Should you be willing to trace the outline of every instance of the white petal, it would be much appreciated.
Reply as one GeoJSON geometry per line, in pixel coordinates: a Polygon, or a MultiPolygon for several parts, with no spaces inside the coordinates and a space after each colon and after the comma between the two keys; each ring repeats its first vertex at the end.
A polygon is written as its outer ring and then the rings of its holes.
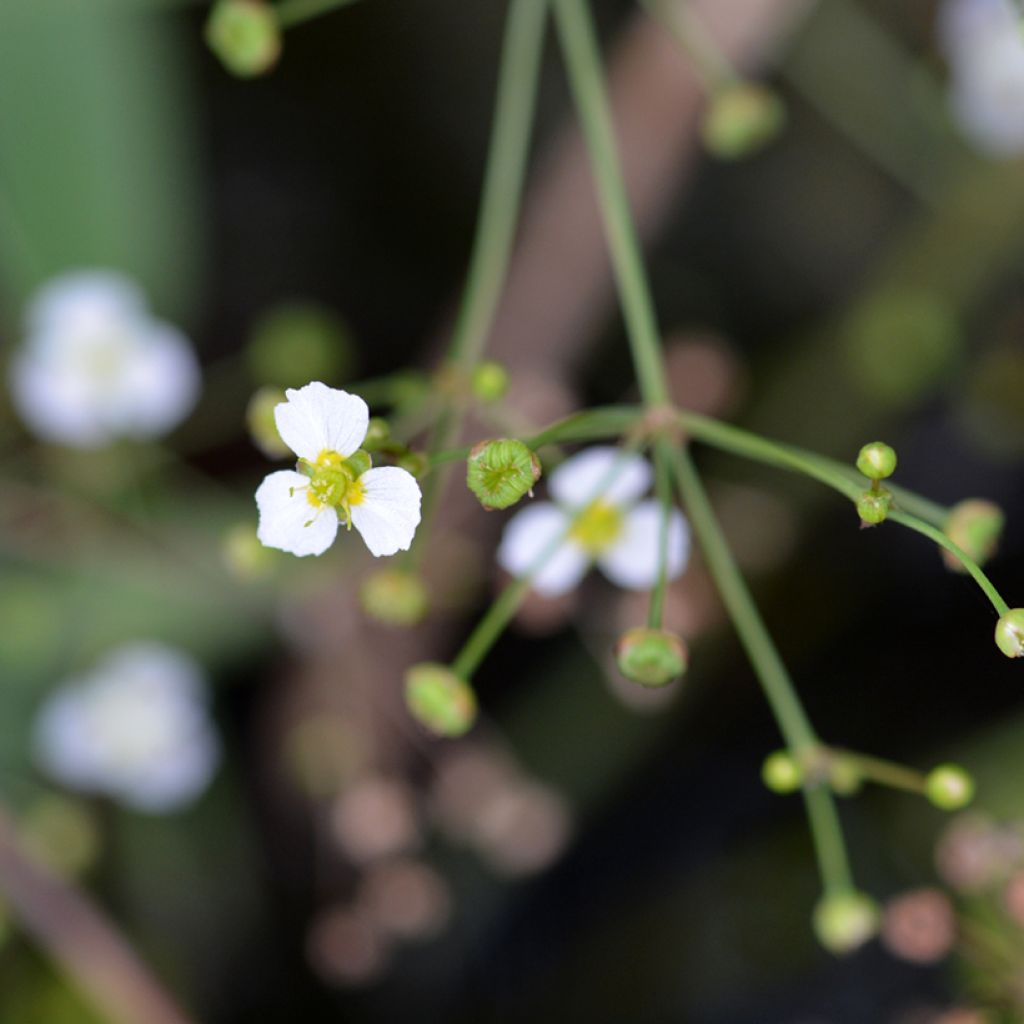
{"type": "Polygon", "coordinates": [[[498,563],[507,571],[518,578],[534,571],[531,583],[532,588],[543,596],[554,597],[568,592],[576,586],[588,569],[589,559],[579,546],[566,538],[558,545],[558,538],[565,538],[571,518],[553,503],[536,502],[519,511],[507,522],[497,554],[498,563]]]}
{"type": "Polygon", "coordinates": [[[97,325],[145,314],[145,296],[137,284],[123,274],[105,270],[70,271],[51,279],[34,294],[26,313],[26,325],[31,332],[72,331],[88,330],[97,325]]]}
{"type": "Polygon", "coordinates": [[[296,472],[284,470],[268,475],[257,490],[256,497],[259,513],[258,538],[263,545],[301,556],[322,554],[334,541],[338,526],[337,512],[331,507],[314,508],[307,499],[308,478],[296,472]]]}
{"type": "Polygon", "coordinates": [[[128,363],[120,401],[121,434],[139,437],[161,436],[181,422],[194,406],[199,394],[201,377],[198,363],[188,340],[182,332],[167,324],[152,320],[141,335],[128,363]]]}
{"type": "Polygon", "coordinates": [[[337,389],[330,388],[319,382],[313,382],[299,389],[287,389],[286,394],[288,401],[277,406],[275,410],[275,420],[282,439],[299,457],[312,461],[325,449],[336,452],[346,457],[356,451],[366,435],[369,413],[366,403],[359,397],[337,389]]]}
{"type": "MultiPolygon", "coordinates": [[[[617,585],[627,589],[644,590],[653,587],[657,580],[659,564],[659,544],[661,521],[661,508],[654,500],[641,503],[627,513],[622,533],[613,546],[599,557],[598,565],[608,578],[617,585]]],[[[687,521],[678,509],[673,508],[670,513],[667,552],[668,579],[673,579],[681,574],[689,558],[690,544],[690,533],[687,521]]]]}
{"type": "Polygon", "coordinates": [[[586,449],[568,459],[551,474],[549,485],[550,494],[560,504],[568,508],[578,508],[599,498],[615,505],[627,505],[639,499],[650,487],[653,475],[649,463],[639,455],[622,453],[619,448],[599,446],[586,449]]]}
{"type": "Polygon", "coordinates": [[[399,550],[408,550],[421,517],[421,490],[415,478],[405,470],[395,467],[382,467],[368,470],[359,477],[365,490],[363,502],[351,507],[352,522],[374,556],[393,555],[399,550]]]}

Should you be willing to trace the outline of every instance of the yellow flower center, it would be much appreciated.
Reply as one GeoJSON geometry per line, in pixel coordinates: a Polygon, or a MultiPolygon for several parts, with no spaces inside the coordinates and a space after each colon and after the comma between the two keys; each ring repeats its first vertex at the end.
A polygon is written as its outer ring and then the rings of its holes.
{"type": "MultiPolygon", "coordinates": [[[[337,509],[339,517],[351,528],[350,508],[363,503],[366,495],[365,486],[357,473],[367,467],[346,459],[338,452],[326,449],[321,451],[314,462],[305,461],[301,463],[310,478],[310,483],[306,494],[308,503],[318,511],[328,505],[337,509]]],[[[369,462],[364,453],[359,453],[369,462]]]]}
{"type": "Polygon", "coordinates": [[[623,517],[621,511],[615,506],[599,499],[593,503],[579,516],[571,527],[569,536],[591,555],[597,555],[611,546],[620,535],[623,525],[623,517]]]}

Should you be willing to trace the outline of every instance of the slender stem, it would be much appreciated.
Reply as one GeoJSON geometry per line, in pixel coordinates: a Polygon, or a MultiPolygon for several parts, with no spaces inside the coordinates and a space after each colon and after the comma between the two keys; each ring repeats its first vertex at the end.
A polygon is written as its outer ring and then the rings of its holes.
{"type": "Polygon", "coordinates": [[[648,618],[648,627],[652,629],[660,629],[663,623],[664,603],[667,580],[668,546],[669,525],[672,508],[672,495],[670,457],[667,440],[662,438],[655,444],[655,489],[661,512],[658,542],[658,576],[651,594],[648,618]]]}
{"type": "Polygon", "coordinates": [[[283,28],[289,28],[353,3],[356,0],[282,0],[274,8],[279,25],[283,28]]]}
{"type": "Polygon", "coordinates": [[[641,393],[647,406],[668,404],[669,398],[661,350],[659,330],[618,156],[613,125],[597,39],[585,0],[552,0],[572,89],[586,139],[613,266],[641,393]]]}
{"type": "Polygon", "coordinates": [[[849,892],[855,889],[850,869],[835,801],[824,783],[818,783],[804,789],[803,793],[817,859],[821,872],[824,889],[827,895],[834,896],[849,892]]]}
{"type": "Polygon", "coordinates": [[[921,793],[925,790],[926,780],[923,774],[905,766],[882,759],[865,755],[852,751],[829,748],[830,752],[838,755],[853,764],[863,777],[884,785],[914,793],[921,793]]]}

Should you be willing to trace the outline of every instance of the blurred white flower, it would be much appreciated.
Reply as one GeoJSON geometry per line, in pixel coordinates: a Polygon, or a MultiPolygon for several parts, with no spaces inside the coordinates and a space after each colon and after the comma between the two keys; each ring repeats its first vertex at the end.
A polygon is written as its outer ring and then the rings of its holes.
{"type": "Polygon", "coordinates": [[[130,644],[116,649],[87,676],[70,680],[49,696],[36,721],[34,740],[37,761],[46,772],[72,789],[108,795],[134,808],[152,812],[168,811],[189,803],[207,787],[220,758],[220,745],[207,709],[207,686],[198,664],[181,652],[154,642],[130,644]]]}
{"type": "Polygon", "coordinates": [[[151,316],[141,290],[125,276],[109,271],[79,271],[56,277],[36,293],[26,312],[27,338],[10,363],[10,387],[15,407],[30,430],[44,440],[85,448],[103,446],[118,438],[144,439],[162,435],[179,423],[193,407],[200,388],[200,370],[189,342],[178,329],[151,316]]]}
{"type": "Polygon", "coordinates": [[[257,536],[262,544],[301,556],[322,554],[334,542],[340,521],[356,528],[374,556],[389,555],[409,548],[420,520],[421,491],[413,475],[398,467],[370,468],[370,456],[358,449],[367,432],[369,414],[367,404],[359,397],[314,381],[300,389],[286,390],[287,401],[276,406],[275,419],[281,439],[298,455],[301,471],[278,471],[267,476],[255,493],[260,516],[257,536]]]}
{"type": "MultiPolygon", "coordinates": [[[[498,552],[499,565],[517,577],[535,571],[530,585],[541,595],[555,598],[576,586],[594,561],[613,583],[628,589],[645,590],[656,584],[659,567],[659,542],[662,514],[657,500],[637,501],[651,485],[652,471],[647,461],[639,456],[624,456],[614,447],[591,447],[565,461],[550,477],[549,489],[554,502],[536,502],[518,512],[506,525],[498,552]],[[598,500],[589,499],[613,473],[617,462],[620,470],[598,500]],[[561,535],[564,539],[546,559],[545,554],[561,535]]],[[[689,527],[683,515],[675,507],[670,512],[667,552],[667,578],[678,577],[685,568],[690,548],[689,527]]]]}
{"type": "Polygon", "coordinates": [[[1024,151],[1024,39],[1019,16],[1010,0],[946,0],[939,17],[940,38],[950,65],[951,77],[950,102],[955,119],[968,140],[981,151],[993,156],[1008,157],[1024,151]]]}

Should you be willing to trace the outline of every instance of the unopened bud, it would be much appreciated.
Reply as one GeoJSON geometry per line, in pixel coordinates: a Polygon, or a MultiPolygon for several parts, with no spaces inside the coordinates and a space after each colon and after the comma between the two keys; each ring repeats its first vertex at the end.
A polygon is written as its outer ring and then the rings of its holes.
{"type": "Polygon", "coordinates": [[[333,312],[314,303],[304,302],[278,306],[264,314],[254,326],[246,353],[249,370],[259,383],[284,387],[297,387],[309,381],[330,381],[347,376],[351,371],[355,358],[353,345],[348,328],[333,312]]]}
{"type": "Polygon", "coordinates": [[[514,504],[527,494],[532,494],[532,488],[541,475],[541,465],[538,456],[522,442],[512,439],[482,441],[471,450],[467,463],[467,485],[480,501],[484,508],[490,510],[506,508],[514,504]]]}
{"type": "Polygon", "coordinates": [[[471,686],[445,666],[437,663],[421,663],[411,667],[405,675],[405,693],[407,706],[411,714],[427,729],[437,735],[453,738],[463,735],[472,727],[476,716],[476,698],[471,686]]]}
{"type": "Polygon", "coordinates": [[[397,461],[397,465],[408,472],[414,477],[419,478],[424,475],[428,467],[428,461],[426,456],[422,452],[416,451],[408,451],[400,455],[397,461]]]}
{"type": "Polygon", "coordinates": [[[381,417],[371,417],[368,422],[367,432],[362,443],[363,449],[371,452],[379,449],[390,440],[390,427],[387,421],[381,417]]]}
{"type": "Polygon", "coordinates": [[[882,442],[872,442],[862,447],[858,455],[856,462],[857,469],[865,476],[874,481],[884,479],[892,475],[897,465],[897,457],[893,448],[882,442]]]}
{"type": "Polygon", "coordinates": [[[638,627],[625,632],[616,644],[615,655],[619,669],[625,677],[646,687],[661,687],[680,677],[686,670],[688,659],[686,646],[678,636],[664,630],[638,627]]]}
{"type": "Polygon", "coordinates": [[[206,42],[230,72],[240,77],[252,77],[267,73],[276,63],[281,53],[281,34],[279,22],[271,6],[263,0],[217,0],[206,23],[205,36],[206,42]]]}
{"type": "Polygon", "coordinates": [[[1024,608],[1014,608],[999,618],[995,630],[995,640],[998,647],[1007,657],[1016,658],[1024,656],[1024,608]]]}
{"type": "Polygon", "coordinates": [[[286,397],[282,389],[271,387],[262,387],[255,392],[250,399],[246,409],[246,422],[251,440],[268,458],[277,459],[291,455],[291,450],[281,438],[276,425],[275,412],[277,405],[286,402],[286,397]]]}
{"type": "Polygon", "coordinates": [[[229,528],[222,536],[222,557],[226,566],[237,579],[250,582],[266,575],[271,569],[275,560],[275,555],[272,549],[265,547],[258,539],[255,524],[248,522],[239,522],[229,528]]]}
{"type": "Polygon", "coordinates": [[[975,788],[973,778],[959,765],[946,763],[936,767],[926,776],[925,793],[930,802],[938,808],[951,811],[963,808],[973,799],[975,788]]]}
{"type": "Polygon", "coordinates": [[[839,795],[848,796],[858,792],[863,784],[863,775],[854,758],[842,753],[830,753],[827,760],[827,777],[830,788],[839,795]]]}
{"type": "Polygon", "coordinates": [[[785,794],[794,792],[802,787],[804,780],[804,772],[799,762],[786,749],[771,753],[763,762],[761,774],[762,780],[766,787],[776,793],[785,794]]]}
{"type": "MultiPolygon", "coordinates": [[[[968,499],[953,506],[944,526],[945,534],[979,565],[983,565],[996,551],[1005,520],[1002,510],[992,502],[980,499],[968,499]]],[[[942,554],[947,567],[955,571],[966,572],[966,568],[958,558],[944,548],[942,554]]]]}
{"type": "Polygon", "coordinates": [[[494,361],[488,361],[480,364],[473,370],[471,386],[474,396],[482,402],[492,402],[496,401],[504,396],[508,387],[508,373],[504,366],[494,361]]]}
{"type": "Polygon", "coordinates": [[[871,490],[863,492],[856,502],[857,511],[863,525],[877,525],[885,521],[891,507],[892,497],[889,491],[883,488],[877,491],[871,490]]]}
{"type": "Polygon", "coordinates": [[[876,903],[863,893],[851,891],[824,896],[814,909],[813,922],[815,932],[822,945],[831,952],[841,956],[854,951],[875,935],[878,929],[880,916],[876,903]]]}
{"type": "Polygon", "coordinates": [[[360,601],[367,614],[385,624],[397,626],[412,626],[422,620],[428,608],[428,598],[425,586],[418,576],[399,569],[385,569],[374,573],[365,580],[360,590],[360,601]]]}
{"type": "Polygon", "coordinates": [[[704,144],[710,153],[724,159],[739,159],[756,151],[773,139],[781,129],[785,119],[784,105],[776,94],[763,86],[747,82],[738,82],[718,90],[713,96],[705,113],[701,127],[704,144]]]}

